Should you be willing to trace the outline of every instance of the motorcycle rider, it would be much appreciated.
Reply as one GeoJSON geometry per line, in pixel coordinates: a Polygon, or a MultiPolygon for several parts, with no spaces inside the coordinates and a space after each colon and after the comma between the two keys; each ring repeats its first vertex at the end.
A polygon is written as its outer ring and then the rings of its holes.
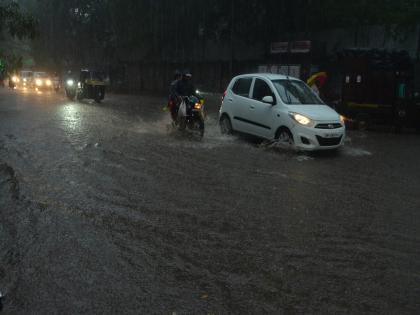
{"type": "Polygon", "coordinates": [[[197,96],[196,94],[196,90],[192,81],[192,75],[190,71],[189,70],[185,70],[182,76],[182,79],[177,82],[175,87],[175,91],[178,98],[181,98],[187,96],[197,96]]]}

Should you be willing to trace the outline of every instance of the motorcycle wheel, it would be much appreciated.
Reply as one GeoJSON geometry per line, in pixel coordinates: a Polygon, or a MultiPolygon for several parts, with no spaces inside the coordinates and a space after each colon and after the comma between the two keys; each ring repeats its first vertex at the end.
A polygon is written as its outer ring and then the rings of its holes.
{"type": "Polygon", "coordinates": [[[191,128],[197,136],[201,139],[204,137],[205,127],[204,121],[201,119],[196,119],[192,124],[191,128]]]}
{"type": "Polygon", "coordinates": [[[184,131],[186,129],[187,125],[186,119],[184,118],[178,118],[177,122],[178,130],[180,131],[184,131]]]}
{"type": "Polygon", "coordinates": [[[70,92],[66,92],[66,95],[69,100],[74,101],[75,97],[75,93],[70,92]]]}

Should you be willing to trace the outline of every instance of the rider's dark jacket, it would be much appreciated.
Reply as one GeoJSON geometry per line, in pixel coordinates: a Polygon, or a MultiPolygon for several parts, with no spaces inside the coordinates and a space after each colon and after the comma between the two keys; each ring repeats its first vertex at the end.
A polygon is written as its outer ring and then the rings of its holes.
{"type": "Polygon", "coordinates": [[[190,79],[188,80],[182,79],[178,81],[175,86],[175,94],[178,96],[192,96],[196,94],[195,91],[196,91],[194,86],[190,79]]]}

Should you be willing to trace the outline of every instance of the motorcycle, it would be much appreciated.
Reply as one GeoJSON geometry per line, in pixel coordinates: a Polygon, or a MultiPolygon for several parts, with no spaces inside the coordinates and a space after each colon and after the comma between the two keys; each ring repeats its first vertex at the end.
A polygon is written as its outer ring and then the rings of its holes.
{"type": "Polygon", "coordinates": [[[77,84],[75,80],[71,78],[69,78],[66,80],[65,87],[65,92],[68,99],[72,101],[75,99],[77,92],[77,84]]]}
{"type": "Polygon", "coordinates": [[[182,101],[180,105],[175,123],[179,131],[183,131],[187,129],[187,128],[199,136],[200,140],[204,136],[205,126],[204,122],[205,118],[204,105],[204,99],[200,99],[195,96],[190,96],[188,97],[183,97],[182,101]]]}

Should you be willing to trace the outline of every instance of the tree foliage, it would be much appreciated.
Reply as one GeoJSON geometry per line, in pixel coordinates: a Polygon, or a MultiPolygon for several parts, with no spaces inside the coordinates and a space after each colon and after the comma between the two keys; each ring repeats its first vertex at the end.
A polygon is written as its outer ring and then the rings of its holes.
{"type": "Polygon", "coordinates": [[[34,18],[29,14],[22,12],[20,7],[17,2],[11,2],[7,4],[0,4],[0,32],[5,31],[12,36],[20,39],[27,38],[34,38],[36,34],[36,22],[34,18]]]}
{"type": "Polygon", "coordinates": [[[194,57],[205,43],[212,42],[215,46],[238,41],[266,45],[271,41],[293,38],[311,38],[311,34],[321,30],[336,28],[345,28],[357,30],[366,25],[384,25],[389,27],[390,33],[396,36],[414,28],[420,19],[420,0],[359,0],[347,1],[323,0],[147,0],[25,0],[40,22],[41,37],[35,46],[41,60],[51,60],[55,63],[89,63],[95,61],[101,62],[134,58],[155,61],[185,60],[194,57]]]}

